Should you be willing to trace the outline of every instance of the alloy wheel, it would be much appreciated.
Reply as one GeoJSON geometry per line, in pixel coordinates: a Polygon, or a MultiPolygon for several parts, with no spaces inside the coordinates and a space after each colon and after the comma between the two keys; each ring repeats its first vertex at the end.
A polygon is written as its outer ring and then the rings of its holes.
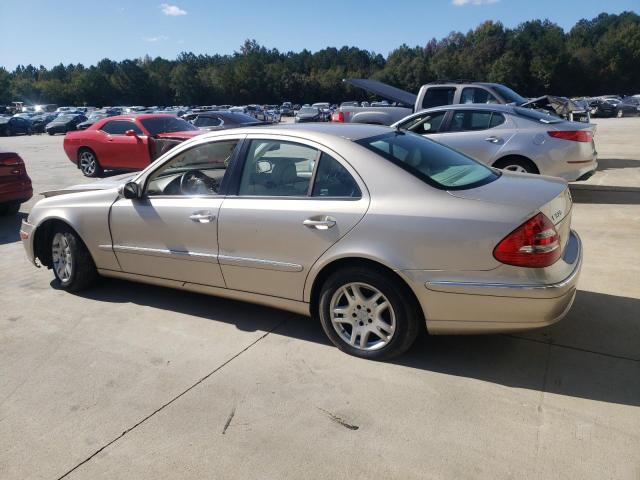
{"type": "Polygon", "coordinates": [[[96,170],[96,162],[95,155],[88,151],[84,151],[79,155],[80,168],[85,176],[90,176],[94,174],[96,170]]]}
{"type": "Polygon", "coordinates": [[[333,295],[330,302],[330,316],[333,327],[336,332],[343,341],[355,348],[367,351],[380,349],[387,345],[393,338],[396,328],[396,316],[391,304],[384,294],[374,287],[364,283],[354,282],[345,285],[337,290],[333,295]]]}
{"type": "Polygon", "coordinates": [[[72,264],[72,257],[71,248],[66,236],[62,233],[58,232],[54,236],[52,244],[52,257],[53,267],[60,281],[67,282],[71,279],[73,265],[72,264]]]}
{"type": "Polygon", "coordinates": [[[503,168],[503,170],[524,173],[528,173],[527,169],[521,165],[515,164],[511,165],[508,165],[503,168]]]}

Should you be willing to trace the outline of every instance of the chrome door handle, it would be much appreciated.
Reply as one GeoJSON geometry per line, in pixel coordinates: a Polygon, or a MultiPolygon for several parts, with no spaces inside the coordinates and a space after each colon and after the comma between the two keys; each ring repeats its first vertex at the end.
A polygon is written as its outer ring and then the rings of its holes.
{"type": "Polygon", "coordinates": [[[215,219],[215,218],[216,217],[209,212],[195,212],[189,217],[193,222],[204,223],[209,223],[215,219]]]}
{"type": "Polygon", "coordinates": [[[327,216],[317,217],[307,219],[303,221],[303,225],[309,228],[313,228],[321,230],[326,230],[335,226],[336,222],[335,218],[327,216]]]}
{"type": "Polygon", "coordinates": [[[492,136],[491,137],[485,138],[485,142],[486,141],[493,143],[497,143],[501,140],[499,138],[492,136]]]}

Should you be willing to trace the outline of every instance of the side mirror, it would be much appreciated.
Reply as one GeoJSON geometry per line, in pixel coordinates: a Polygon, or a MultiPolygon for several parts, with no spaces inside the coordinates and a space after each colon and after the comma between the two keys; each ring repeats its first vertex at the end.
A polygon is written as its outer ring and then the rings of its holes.
{"type": "Polygon", "coordinates": [[[136,137],[138,136],[137,134],[134,130],[130,129],[131,130],[127,130],[125,133],[126,136],[136,137]]]}
{"type": "Polygon", "coordinates": [[[140,198],[141,194],[140,188],[137,183],[133,182],[127,182],[121,189],[121,193],[124,198],[129,199],[136,199],[140,198]]]}

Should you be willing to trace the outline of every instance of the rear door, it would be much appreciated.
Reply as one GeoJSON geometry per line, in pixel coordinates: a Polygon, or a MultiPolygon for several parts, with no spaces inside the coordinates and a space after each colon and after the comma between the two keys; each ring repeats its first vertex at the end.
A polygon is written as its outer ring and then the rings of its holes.
{"type": "Polygon", "coordinates": [[[369,205],[369,197],[364,185],[350,165],[330,149],[310,141],[278,135],[252,135],[245,142],[234,193],[226,197],[221,207],[218,230],[220,252],[219,259],[224,277],[228,288],[302,301],[305,280],[310,268],[323,253],[353,228],[364,215],[369,205]]]}
{"type": "Polygon", "coordinates": [[[148,146],[148,138],[144,131],[134,122],[129,120],[112,120],[107,122],[102,126],[101,131],[103,135],[100,152],[96,152],[98,156],[98,160],[103,167],[130,169],[141,170],[150,164],[150,158],[148,146]],[[126,135],[127,130],[132,130],[136,132],[137,136],[130,136],[126,135]]]}
{"type": "Polygon", "coordinates": [[[453,148],[483,163],[492,165],[501,150],[516,132],[516,126],[509,116],[499,112],[494,112],[487,110],[479,110],[461,109],[453,111],[445,127],[438,133],[430,136],[430,138],[453,148]]]}

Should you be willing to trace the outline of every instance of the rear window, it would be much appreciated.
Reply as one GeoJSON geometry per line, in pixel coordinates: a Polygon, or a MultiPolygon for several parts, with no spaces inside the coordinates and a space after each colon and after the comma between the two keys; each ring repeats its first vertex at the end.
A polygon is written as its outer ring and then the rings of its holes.
{"type": "Polygon", "coordinates": [[[431,87],[426,90],[423,100],[422,107],[424,109],[446,105],[452,104],[453,102],[455,91],[455,87],[449,87],[441,88],[431,87]]]}
{"type": "Polygon", "coordinates": [[[437,188],[452,190],[467,189],[477,187],[491,182],[500,177],[498,173],[470,158],[450,148],[421,136],[407,132],[398,131],[378,136],[362,139],[356,143],[387,159],[427,183],[437,188]]]}
{"type": "Polygon", "coordinates": [[[183,132],[181,131],[197,130],[197,127],[190,123],[182,119],[171,116],[163,116],[161,117],[140,119],[140,121],[147,130],[152,136],[164,133],[183,132]]]}
{"type": "Polygon", "coordinates": [[[546,124],[550,124],[559,123],[565,120],[560,118],[544,112],[542,111],[520,107],[514,107],[514,112],[518,115],[534,121],[546,124]]]}

